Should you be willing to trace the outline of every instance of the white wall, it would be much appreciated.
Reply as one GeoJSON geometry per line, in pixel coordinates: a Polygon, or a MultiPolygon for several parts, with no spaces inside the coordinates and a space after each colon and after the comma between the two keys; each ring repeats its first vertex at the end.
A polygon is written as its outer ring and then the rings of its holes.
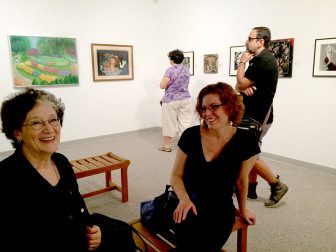
{"type": "MultiPolygon", "coordinates": [[[[1,70],[0,81],[0,99],[14,91],[11,73],[8,35],[19,35],[65,37],[76,38],[79,67],[79,86],[73,87],[46,88],[63,99],[66,105],[66,110],[62,137],[62,141],[66,141],[146,128],[160,125],[161,113],[158,103],[163,92],[157,87],[162,77],[162,70],[158,71],[157,63],[161,50],[157,40],[159,30],[158,21],[158,6],[152,1],[125,0],[121,1],[99,0],[59,0],[55,1],[47,0],[6,0],[0,2],[0,42],[1,46],[0,51],[1,58],[0,65],[1,70]],[[134,81],[93,82],[92,77],[91,52],[91,43],[133,45],[134,59],[134,81]]],[[[0,151],[12,149],[8,141],[1,133],[0,138],[0,151]]]]}
{"type": "MultiPolygon", "coordinates": [[[[251,29],[255,26],[267,26],[272,30],[272,39],[294,38],[293,77],[279,79],[278,90],[274,103],[275,111],[275,119],[272,129],[264,140],[263,151],[282,156],[320,165],[336,168],[336,134],[334,129],[336,124],[336,100],[333,96],[336,91],[336,78],[322,78],[312,77],[313,56],[315,39],[336,37],[335,18],[336,0],[310,1],[300,0],[294,1],[256,0],[252,1],[240,0],[233,1],[215,0],[94,0],[61,0],[57,1],[35,0],[3,0],[0,4],[0,44],[1,66],[0,85],[0,99],[14,90],[12,82],[8,41],[8,35],[54,36],[75,37],[77,41],[80,85],[76,87],[47,88],[63,99],[67,106],[62,141],[66,141],[133,130],[161,125],[161,115],[158,102],[163,92],[157,87],[165,70],[168,66],[167,52],[176,48],[195,52],[195,75],[191,77],[190,89],[194,99],[202,87],[209,83],[224,81],[234,85],[236,78],[229,76],[229,60],[230,46],[243,45],[251,29]],[[90,43],[129,44],[134,46],[134,71],[135,77],[134,81],[92,82],[90,43]],[[203,54],[219,53],[219,74],[203,74],[203,54]]],[[[2,134],[0,140],[0,151],[12,149],[2,134]]]]}

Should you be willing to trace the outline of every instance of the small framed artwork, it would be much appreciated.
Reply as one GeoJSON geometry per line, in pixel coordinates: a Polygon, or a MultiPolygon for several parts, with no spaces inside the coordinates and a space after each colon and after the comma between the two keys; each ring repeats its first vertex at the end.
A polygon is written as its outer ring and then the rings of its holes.
{"type": "MultiPolygon", "coordinates": [[[[235,76],[237,75],[237,71],[240,60],[242,55],[246,50],[246,46],[234,46],[230,47],[230,64],[229,75],[231,76],[235,76]]],[[[248,65],[248,61],[245,66],[246,68],[248,65]]]]}
{"type": "Polygon", "coordinates": [[[277,61],[279,74],[279,78],[288,77],[292,77],[292,68],[293,54],[294,42],[294,38],[289,38],[287,39],[271,40],[269,49],[273,54],[277,61]]]}
{"type": "Polygon", "coordinates": [[[322,39],[316,39],[315,42],[314,55],[313,72],[313,76],[318,77],[336,77],[336,38],[324,38],[322,39]]]}
{"type": "Polygon", "coordinates": [[[204,56],[204,73],[207,74],[214,74],[218,73],[218,54],[207,54],[205,55],[204,56]]]}
{"type": "Polygon", "coordinates": [[[29,86],[34,87],[45,87],[66,85],[71,86],[78,85],[78,69],[76,43],[76,38],[50,37],[28,36],[21,36],[11,35],[9,37],[13,75],[14,87],[25,87],[29,86]]]}
{"type": "Polygon", "coordinates": [[[184,56],[184,58],[182,64],[186,65],[189,69],[190,73],[190,75],[194,75],[194,53],[193,51],[189,51],[187,52],[183,52],[184,56]]]}
{"type": "Polygon", "coordinates": [[[129,45],[123,45],[101,44],[91,44],[92,60],[93,81],[102,81],[125,80],[134,80],[133,59],[133,46],[129,45]]]}

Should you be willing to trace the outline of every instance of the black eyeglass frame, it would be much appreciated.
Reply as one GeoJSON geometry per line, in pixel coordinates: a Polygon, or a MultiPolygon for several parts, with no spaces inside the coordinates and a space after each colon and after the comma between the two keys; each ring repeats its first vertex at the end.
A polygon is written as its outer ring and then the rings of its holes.
{"type": "Polygon", "coordinates": [[[248,37],[248,40],[249,42],[255,39],[263,39],[259,37],[252,38],[254,37],[248,37]]]}
{"type": "Polygon", "coordinates": [[[206,112],[206,110],[208,110],[212,113],[213,113],[219,109],[220,107],[224,105],[225,104],[212,104],[208,107],[202,106],[200,110],[200,111],[203,116],[206,112]]]}

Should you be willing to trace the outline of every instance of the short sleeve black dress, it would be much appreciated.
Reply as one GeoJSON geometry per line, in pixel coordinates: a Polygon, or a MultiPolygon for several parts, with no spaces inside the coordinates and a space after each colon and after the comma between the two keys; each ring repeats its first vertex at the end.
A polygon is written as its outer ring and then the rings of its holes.
{"type": "Polygon", "coordinates": [[[236,133],[225,146],[217,158],[211,161],[207,161],[204,156],[201,141],[200,125],[185,129],[178,143],[179,148],[187,155],[183,179],[188,195],[196,206],[197,210],[197,217],[189,212],[187,219],[180,224],[176,224],[176,234],[179,251],[219,251],[230,235],[235,219],[235,208],[232,198],[234,184],[237,178],[240,169],[241,163],[256,154],[260,152],[260,150],[252,135],[243,130],[237,129],[236,133]]]}

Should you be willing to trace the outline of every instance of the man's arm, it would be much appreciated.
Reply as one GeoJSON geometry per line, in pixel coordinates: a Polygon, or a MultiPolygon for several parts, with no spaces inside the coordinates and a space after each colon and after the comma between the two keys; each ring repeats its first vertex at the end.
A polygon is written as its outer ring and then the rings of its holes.
{"type": "Polygon", "coordinates": [[[253,55],[251,53],[247,52],[245,52],[242,56],[238,65],[237,74],[236,79],[237,77],[237,83],[235,87],[236,91],[241,92],[239,91],[243,91],[252,85],[253,85],[254,82],[251,80],[246,78],[245,75],[245,67],[246,63],[250,60],[253,55]]]}

